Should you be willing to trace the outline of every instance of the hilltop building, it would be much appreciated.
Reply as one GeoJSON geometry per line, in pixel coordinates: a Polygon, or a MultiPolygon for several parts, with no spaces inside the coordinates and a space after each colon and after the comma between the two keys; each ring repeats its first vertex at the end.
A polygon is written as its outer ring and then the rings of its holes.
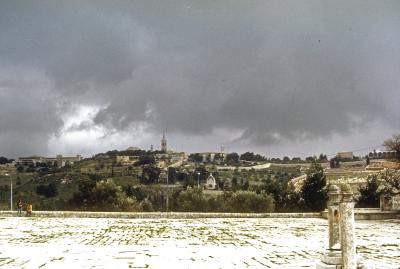
{"type": "Polygon", "coordinates": [[[127,148],[126,151],[138,151],[142,149],[138,147],[137,147],[131,146],[127,148]]]}
{"type": "Polygon", "coordinates": [[[139,156],[134,156],[122,155],[119,155],[115,156],[115,158],[116,163],[118,163],[122,165],[131,165],[138,161],[139,160],[139,156]]]}
{"type": "Polygon", "coordinates": [[[351,160],[355,157],[354,156],[353,152],[340,152],[337,154],[337,158],[340,160],[351,160]]]}
{"type": "Polygon", "coordinates": [[[171,151],[167,153],[159,153],[154,155],[156,162],[161,163],[163,163],[164,166],[169,167],[178,167],[184,163],[185,161],[186,163],[188,158],[185,152],[175,152],[171,151]]]}
{"type": "MultiPolygon", "coordinates": [[[[226,156],[224,153],[216,152],[199,152],[201,153],[196,153],[194,154],[198,154],[201,158],[201,162],[206,163],[215,163],[213,162],[219,163],[225,160],[226,156]]],[[[199,163],[200,161],[200,160],[198,161],[199,163]]]]}
{"type": "Polygon", "coordinates": [[[373,150],[373,152],[370,152],[368,155],[369,158],[372,159],[393,159],[397,157],[397,155],[396,151],[387,151],[373,150]]]}
{"type": "Polygon", "coordinates": [[[16,160],[18,165],[28,166],[32,165],[35,166],[40,163],[46,163],[44,164],[55,166],[62,167],[66,165],[70,165],[80,161],[82,160],[82,156],[80,155],[75,156],[77,157],[65,157],[60,154],[55,157],[32,156],[28,157],[20,157],[16,160]]]}

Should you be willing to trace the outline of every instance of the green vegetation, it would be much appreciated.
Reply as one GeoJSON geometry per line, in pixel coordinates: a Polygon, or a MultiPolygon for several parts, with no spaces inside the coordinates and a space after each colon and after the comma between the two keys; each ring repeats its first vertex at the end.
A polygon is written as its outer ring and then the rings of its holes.
{"type": "Polygon", "coordinates": [[[46,196],[44,197],[49,198],[57,196],[58,192],[57,185],[53,182],[47,185],[43,184],[37,186],[36,189],[36,193],[39,195],[46,196]]]}
{"type": "Polygon", "coordinates": [[[79,181],[79,187],[78,191],[74,193],[73,198],[68,202],[73,205],[79,208],[86,210],[97,211],[140,211],[141,207],[134,197],[130,197],[123,191],[121,187],[116,185],[112,180],[104,180],[96,181],[92,179],[85,179],[79,181]]]}
{"type": "MultiPolygon", "coordinates": [[[[10,182],[13,181],[13,196],[22,198],[24,202],[32,201],[36,210],[94,210],[117,211],[204,211],[227,212],[280,212],[319,211],[325,209],[326,199],[326,184],[350,179],[366,177],[364,164],[355,162],[346,163],[336,157],[330,160],[331,169],[325,174],[322,166],[326,167],[328,163],[326,155],[310,156],[304,159],[297,157],[270,158],[251,152],[246,152],[240,155],[234,152],[225,155],[221,153],[190,153],[188,162],[176,164],[169,160],[167,155],[157,151],[132,150],[120,151],[115,150],[95,155],[74,164],[62,167],[45,163],[13,166],[10,159],[0,156],[0,209],[9,209],[10,182]],[[203,191],[203,186],[212,172],[218,186],[217,191],[203,191]],[[306,168],[306,177],[302,177],[306,168]]],[[[352,182],[352,190],[360,193],[358,206],[377,206],[379,195],[383,192],[395,195],[400,194],[399,170],[387,169],[377,175],[368,177],[367,184],[360,187],[365,182],[352,182]]],[[[397,151],[399,135],[384,142],[388,150],[397,151]]]]}
{"type": "Polygon", "coordinates": [[[195,212],[252,212],[256,213],[269,212],[273,212],[274,208],[274,203],[273,198],[265,193],[258,194],[250,191],[226,192],[216,197],[206,197],[203,193],[202,189],[188,187],[186,190],[180,192],[177,196],[174,211],[195,212]]]}
{"type": "Polygon", "coordinates": [[[400,195],[400,170],[388,169],[386,169],[380,173],[379,177],[382,182],[383,188],[383,192],[388,193],[392,195],[400,195]]]}
{"type": "Polygon", "coordinates": [[[240,160],[245,161],[261,162],[265,162],[266,160],[267,159],[263,156],[259,154],[255,154],[252,152],[247,152],[240,155],[240,160]]]}
{"type": "Polygon", "coordinates": [[[305,181],[301,190],[301,198],[303,199],[305,207],[311,210],[316,211],[320,211],[324,209],[326,205],[327,194],[326,193],[326,178],[324,174],[323,170],[320,164],[315,161],[307,171],[307,177],[305,181]]]}
{"type": "Polygon", "coordinates": [[[224,159],[222,154],[215,154],[212,163],[209,155],[204,161],[202,153],[189,155],[192,161],[177,167],[165,168],[163,156],[156,156],[157,152],[141,151],[110,151],[61,168],[42,164],[36,166],[8,167],[7,173],[0,171],[0,208],[5,209],[9,208],[9,180],[13,180],[14,197],[21,196],[24,202],[32,201],[36,210],[154,211],[204,211],[227,212],[283,212],[316,211],[323,209],[325,202],[324,185],[325,176],[319,162],[326,162],[326,156],[321,154],[319,158],[309,157],[307,161],[313,160],[311,167],[307,173],[307,179],[302,189],[292,184],[291,180],[303,174],[303,169],[311,165],[298,158],[268,159],[258,154],[247,152],[240,156],[236,153],[227,154],[224,159]],[[211,172],[218,186],[218,191],[203,191],[202,188],[211,172]],[[117,161],[118,155],[131,156],[127,162],[117,161]],[[278,163],[263,166],[265,161],[272,161],[278,163]],[[259,165],[256,169],[251,166],[259,165]]]}
{"type": "Polygon", "coordinates": [[[379,201],[380,191],[378,191],[379,186],[378,177],[377,175],[369,175],[367,179],[367,185],[365,186],[360,186],[359,189],[360,196],[357,201],[357,206],[362,207],[379,207],[379,201]]]}
{"type": "Polygon", "coordinates": [[[0,157],[0,165],[3,164],[11,163],[15,160],[12,159],[9,159],[5,157],[1,156],[0,157]]]}

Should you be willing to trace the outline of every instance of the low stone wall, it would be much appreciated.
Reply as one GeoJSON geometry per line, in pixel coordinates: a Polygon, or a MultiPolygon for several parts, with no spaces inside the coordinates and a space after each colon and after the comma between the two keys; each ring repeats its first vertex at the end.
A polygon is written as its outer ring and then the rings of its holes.
{"type": "MultiPolygon", "coordinates": [[[[144,219],[148,218],[151,219],[183,219],[206,218],[320,218],[322,213],[208,213],[186,212],[91,212],[69,211],[34,211],[31,217],[40,217],[47,218],[51,217],[60,218],[121,218],[144,219]]],[[[5,211],[0,211],[0,217],[6,217],[17,216],[17,212],[5,211]]]]}
{"type": "MultiPolygon", "coordinates": [[[[32,213],[32,217],[52,218],[121,218],[144,219],[184,219],[207,218],[323,218],[327,219],[327,212],[326,210],[320,213],[211,213],[189,212],[96,212],[74,211],[35,211],[32,213]]],[[[355,209],[355,220],[373,220],[396,219],[400,219],[400,211],[381,211],[378,209],[367,208],[363,209],[355,209]]],[[[0,211],[0,217],[10,217],[17,216],[17,211],[0,211]]],[[[26,214],[23,211],[23,216],[26,214]]]]}
{"type": "MultiPolygon", "coordinates": [[[[355,216],[355,220],[376,220],[395,219],[400,219],[400,211],[380,211],[380,209],[376,208],[358,208],[360,209],[355,209],[354,216],[355,216]]],[[[322,217],[326,219],[327,219],[327,212],[326,210],[322,212],[322,217]]]]}

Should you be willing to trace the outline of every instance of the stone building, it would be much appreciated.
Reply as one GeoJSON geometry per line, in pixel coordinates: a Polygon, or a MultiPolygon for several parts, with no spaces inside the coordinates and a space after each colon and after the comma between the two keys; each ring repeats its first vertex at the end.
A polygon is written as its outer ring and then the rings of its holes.
{"type": "Polygon", "coordinates": [[[16,160],[18,165],[28,166],[32,165],[36,167],[38,163],[43,163],[49,165],[55,166],[62,167],[66,165],[71,165],[82,160],[82,156],[78,155],[74,157],[64,157],[64,156],[60,154],[55,157],[31,156],[29,157],[20,157],[16,160]]]}
{"type": "Polygon", "coordinates": [[[123,165],[131,165],[138,161],[140,157],[138,156],[132,156],[122,155],[118,155],[115,157],[115,161],[120,164],[123,165]]]}
{"type": "Polygon", "coordinates": [[[142,149],[138,147],[137,147],[131,146],[127,148],[126,151],[138,151],[142,149]]]}
{"type": "Polygon", "coordinates": [[[225,158],[226,157],[224,153],[216,152],[202,152],[200,153],[199,153],[202,159],[203,164],[204,163],[207,163],[222,162],[225,158]]]}
{"type": "Polygon", "coordinates": [[[338,152],[337,154],[337,158],[340,160],[350,159],[351,161],[354,157],[354,156],[353,152],[338,152]]]}
{"type": "Polygon", "coordinates": [[[371,159],[393,159],[397,158],[397,152],[395,151],[386,151],[374,150],[368,154],[368,157],[371,159]]]}
{"type": "Polygon", "coordinates": [[[218,186],[217,185],[216,179],[213,177],[212,172],[207,179],[206,181],[206,185],[204,186],[206,190],[216,190],[218,186]]]}

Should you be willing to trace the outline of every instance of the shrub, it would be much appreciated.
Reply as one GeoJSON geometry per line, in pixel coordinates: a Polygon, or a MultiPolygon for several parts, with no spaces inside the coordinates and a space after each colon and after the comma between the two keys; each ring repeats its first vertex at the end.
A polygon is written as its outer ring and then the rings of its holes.
{"type": "Polygon", "coordinates": [[[45,185],[41,184],[36,187],[36,193],[39,195],[46,196],[44,197],[49,198],[57,196],[58,192],[58,191],[57,187],[55,183],[51,183],[47,185],[45,185]]]}
{"type": "Polygon", "coordinates": [[[325,188],[326,186],[326,178],[324,174],[323,170],[320,164],[315,161],[313,161],[310,168],[307,171],[307,176],[303,186],[301,190],[301,196],[303,200],[306,207],[314,211],[319,211],[325,208],[327,196],[325,188]]]}
{"type": "Polygon", "coordinates": [[[191,211],[196,212],[204,212],[208,210],[208,205],[207,200],[204,196],[201,188],[193,188],[189,187],[184,191],[180,192],[177,198],[177,209],[178,211],[189,212],[191,211]]]}
{"type": "Polygon", "coordinates": [[[379,207],[379,200],[380,192],[378,191],[379,185],[377,175],[369,175],[367,178],[367,185],[364,187],[361,186],[359,189],[360,195],[357,202],[360,207],[379,207]]]}

